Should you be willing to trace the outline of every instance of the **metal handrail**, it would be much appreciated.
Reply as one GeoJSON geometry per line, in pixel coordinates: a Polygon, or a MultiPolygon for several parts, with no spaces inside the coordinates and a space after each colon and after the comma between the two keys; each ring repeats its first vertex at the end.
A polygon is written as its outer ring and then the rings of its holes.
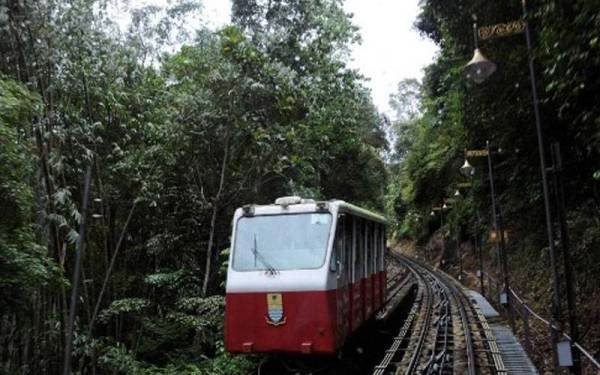
{"type": "MultiPolygon", "coordinates": [[[[510,292],[521,305],[523,307],[534,317],[549,327],[557,331],[561,331],[557,326],[553,324],[548,320],[544,318],[532,309],[512,288],[508,288],[510,292]]],[[[571,342],[573,346],[579,350],[596,368],[600,369],[600,362],[579,343],[572,340],[572,339],[567,333],[561,332],[562,336],[571,342]]],[[[488,279],[497,282],[497,280],[488,273],[484,271],[481,271],[488,279]]],[[[463,270],[464,273],[468,273],[472,276],[476,276],[471,273],[463,270]]]]}
{"type": "MultiPolygon", "coordinates": [[[[512,288],[509,289],[511,293],[528,312],[536,318],[544,323],[549,327],[557,331],[560,331],[556,325],[552,324],[546,319],[542,317],[538,314],[521,298],[520,298],[512,288]]],[[[571,342],[574,347],[575,347],[595,365],[600,370],[600,363],[595,359],[591,353],[590,353],[577,342],[573,341],[571,337],[567,333],[561,332],[562,336],[571,342]]]]}

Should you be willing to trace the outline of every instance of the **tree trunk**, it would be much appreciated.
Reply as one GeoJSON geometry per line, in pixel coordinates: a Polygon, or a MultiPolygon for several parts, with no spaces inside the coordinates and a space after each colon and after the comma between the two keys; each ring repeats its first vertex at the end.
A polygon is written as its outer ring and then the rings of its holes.
{"type": "Polygon", "coordinates": [[[134,201],[127,218],[122,229],[118,242],[112,256],[111,260],[104,278],[102,287],[99,294],[93,313],[91,317],[88,329],[88,335],[91,339],[93,331],[102,300],[107,288],[108,282],[112,273],[116,260],[118,254],[127,229],[132,217],[136,207],[138,201],[134,201]]]}
{"type": "Polygon", "coordinates": [[[207,247],[207,251],[205,267],[205,272],[202,289],[202,295],[206,297],[210,278],[213,254],[214,240],[216,223],[221,196],[222,195],[225,182],[225,176],[227,169],[229,154],[229,135],[225,142],[225,146],[222,164],[221,166],[219,186],[218,190],[213,201],[213,205],[210,228],[209,239],[207,247]]]}
{"type": "Polygon", "coordinates": [[[76,245],[76,256],[73,275],[72,287],[69,314],[69,318],[67,328],[67,335],[65,340],[63,371],[63,375],[71,375],[71,369],[72,345],[74,326],[76,315],[78,297],[81,266],[85,244],[87,216],[87,209],[90,192],[90,188],[92,176],[92,162],[87,168],[85,178],[81,209],[81,222],[79,228],[79,234],[76,245]]]}
{"type": "Polygon", "coordinates": [[[210,278],[211,269],[213,253],[213,246],[215,229],[217,216],[218,203],[216,198],[213,205],[213,209],[211,219],[209,238],[207,249],[207,253],[205,267],[205,273],[203,282],[202,293],[203,297],[207,295],[208,285],[210,278]]]}

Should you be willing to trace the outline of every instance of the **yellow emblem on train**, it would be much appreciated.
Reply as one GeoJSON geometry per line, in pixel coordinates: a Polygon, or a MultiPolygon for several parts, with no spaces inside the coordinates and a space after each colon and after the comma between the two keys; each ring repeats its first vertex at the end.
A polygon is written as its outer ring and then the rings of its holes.
{"type": "Polygon", "coordinates": [[[269,293],[266,295],[267,303],[267,315],[266,319],[267,323],[276,326],[282,325],[286,323],[286,319],[284,315],[282,293],[269,293]]]}

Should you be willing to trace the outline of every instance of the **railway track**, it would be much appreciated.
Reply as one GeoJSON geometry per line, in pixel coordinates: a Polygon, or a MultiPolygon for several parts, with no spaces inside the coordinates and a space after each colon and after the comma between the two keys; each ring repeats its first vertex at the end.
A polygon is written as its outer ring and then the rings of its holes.
{"type": "Polygon", "coordinates": [[[487,325],[466,297],[454,280],[444,274],[435,271],[428,266],[417,262],[399,254],[392,254],[393,258],[409,270],[417,281],[418,289],[414,304],[407,316],[402,327],[385,354],[379,365],[374,368],[374,374],[380,375],[403,374],[434,374],[438,375],[463,374],[504,374],[503,366],[493,338],[486,329],[487,325]]]}
{"type": "Polygon", "coordinates": [[[391,253],[387,270],[387,305],[390,310],[383,321],[373,320],[359,330],[335,358],[273,357],[266,359],[259,374],[307,374],[340,375],[372,373],[379,375],[414,374],[446,375],[483,374],[506,374],[494,337],[481,312],[471,304],[457,283],[450,277],[427,266],[396,253],[391,253]]]}

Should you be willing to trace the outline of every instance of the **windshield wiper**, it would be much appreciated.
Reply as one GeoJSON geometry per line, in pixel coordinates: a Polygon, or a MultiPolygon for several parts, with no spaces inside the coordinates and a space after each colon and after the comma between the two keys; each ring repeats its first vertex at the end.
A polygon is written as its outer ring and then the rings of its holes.
{"type": "Polygon", "coordinates": [[[258,251],[257,238],[256,233],[254,233],[254,246],[251,250],[254,255],[254,266],[256,269],[256,264],[257,258],[264,265],[269,273],[274,274],[278,271],[265,259],[265,257],[258,251]]]}

